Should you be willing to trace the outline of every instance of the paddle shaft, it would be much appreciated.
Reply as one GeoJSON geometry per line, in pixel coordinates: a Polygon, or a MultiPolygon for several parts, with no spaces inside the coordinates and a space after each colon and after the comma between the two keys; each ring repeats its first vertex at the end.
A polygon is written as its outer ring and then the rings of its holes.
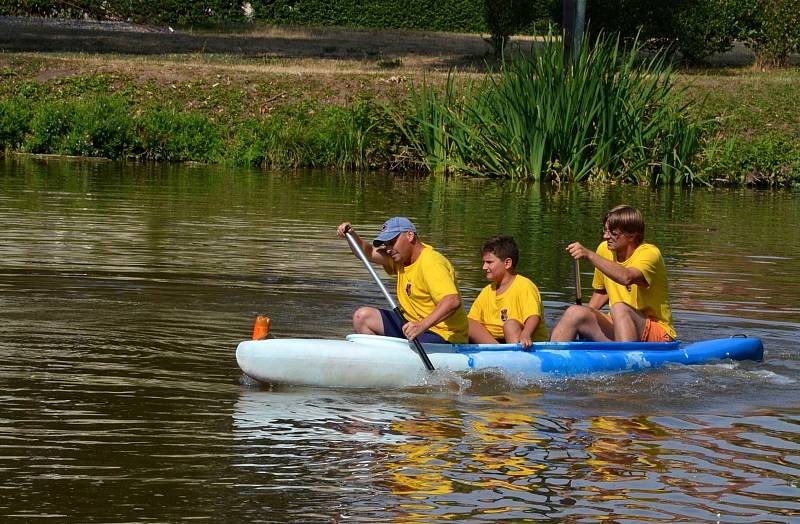
{"type": "Polygon", "coordinates": [[[582,291],[580,273],[580,264],[578,259],[575,259],[574,262],[575,282],[576,296],[576,305],[582,305],[582,291]]]}
{"type": "MultiPolygon", "coordinates": [[[[362,262],[378,285],[391,307],[394,313],[397,314],[401,321],[401,325],[407,323],[402,309],[394,300],[373,268],[350,229],[345,234],[347,240],[352,250],[362,262]]],[[[433,365],[419,340],[413,338],[412,342],[425,367],[430,371],[435,370],[433,365]]]]}

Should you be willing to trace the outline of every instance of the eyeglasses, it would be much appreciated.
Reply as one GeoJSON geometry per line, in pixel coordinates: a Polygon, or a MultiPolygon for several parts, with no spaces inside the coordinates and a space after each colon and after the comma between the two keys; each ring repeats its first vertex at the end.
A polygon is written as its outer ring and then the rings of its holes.
{"type": "Polygon", "coordinates": [[[613,239],[615,239],[622,235],[623,233],[622,231],[618,230],[611,231],[608,227],[604,227],[603,230],[603,235],[605,236],[606,234],[613,239]]]}

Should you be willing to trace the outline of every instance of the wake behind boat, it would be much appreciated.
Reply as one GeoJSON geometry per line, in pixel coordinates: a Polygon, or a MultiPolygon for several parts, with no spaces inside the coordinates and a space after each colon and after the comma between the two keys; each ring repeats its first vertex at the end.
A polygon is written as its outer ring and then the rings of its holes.
{"type": "MultiPolygon", "coordinates": [[[[594,373],[612,373],[636,371],[672,364],[701,364],[724,359],[741,360],[762,360],[764,346],[759,338],[732,337],[685,344],[678,342],[537,342],[528,351],[518,344],[424,344],[424,348],[435,368],[459,373],[494,368],[526,378],[535,378],[549,375],[570,376],[594,373]]],[[[426,384],[430,375],[413,346],[405,339],[368,335],[352,334],[341,340],[315,339],[275,339],[242,341],[236,351],[237,362],[245,374],[263,383],[329,387],[379,388],[420,386],[426,384]]]]}

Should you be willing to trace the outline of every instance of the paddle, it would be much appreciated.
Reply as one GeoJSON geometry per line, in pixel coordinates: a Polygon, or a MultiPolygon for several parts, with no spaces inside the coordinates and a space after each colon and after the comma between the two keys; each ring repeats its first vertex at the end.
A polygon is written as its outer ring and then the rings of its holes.
{"type": "MultiPolygon", "coordinates": [[[[353,251],[363,263],[383,293],[390,305],[392,309],[398,316],[403,324],[407,322],[400,306],[396,304],[394,300],[373,268],[350,229],[347,229],[345,235],[353,251]]],[[[428,371],[433,371],[434,367],[420,342],[415,337],[412,341],[417,352],[428,371]]]]}
{"type": "Polygon", "coordinates": [[[575,258],[574,263],[575,280],[576,296],[576,305],[582,305],[582,292],[580,276],[580,267],[579,260],[575,258]]]}

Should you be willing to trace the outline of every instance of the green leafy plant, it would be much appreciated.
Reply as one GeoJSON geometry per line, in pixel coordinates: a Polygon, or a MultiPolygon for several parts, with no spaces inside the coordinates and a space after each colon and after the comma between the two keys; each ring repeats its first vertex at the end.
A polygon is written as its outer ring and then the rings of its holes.
{"type": "Polygon", "coordinates": [[[594,41],[585,42],[571,63],[565,57],[561,40],[551,36],[528,54],[519,54],[503,65],[498,75],[489,75],[475,91],[469,85],[460,91],[453,75],[441,95],[427,86],[412,94],[411,109],[398,108],[394,115],[398,126],[427,169],[433,172],[452,170],[486,176],[499,176],[524,179],[540,179],[545,175],[557,179],[616,178],[638,183],[691,183],[699,181],[689,166],[700,148],[701,128],[687,119],[681,92],[674,88],[671,69],[663,52],[646,59],[640,58],[641,46],[635,42],[630,49],[623,49],[618,38],[600,35],[594,41]]]}
{"type": "Polygon", "coordinates": [[[133,150],[135,126],[126,101],[118,97],[103,96],[89,101],[83,100],[73,103],[73,120],[63,142],[63,151],[71,155],[96,156],[117,159],[123,158],[133,150]]]}
{"type": "Polygon", "coordinates": [[[221,159],[225,150],[223,127],[204,115],[193,113],[180,113],[163,110],[157,110],[143,116],[138,123],[137,130],[139,147],[144,158],[154,160],[177,161],[193,160],[198,161],[213,161],[221,159]]]}
{"type": "Polygon", "coordinates": [[[73,103],[57,102],[46,103],[39,106],[31,119],[29,135],[23,145],[23,150],[35,153],[61,153],[65,151],[63,145],[75,119],[75,107],[73,103]]]}
{"type": "Polygon", "coordinates": [[[31,118],[32,108],[31,102],[22,97],[17,97],[13,98],[0,100],[0,148],[16,149],[23,143],[24,139],[30,128],[29,123],[31,118]]]}

